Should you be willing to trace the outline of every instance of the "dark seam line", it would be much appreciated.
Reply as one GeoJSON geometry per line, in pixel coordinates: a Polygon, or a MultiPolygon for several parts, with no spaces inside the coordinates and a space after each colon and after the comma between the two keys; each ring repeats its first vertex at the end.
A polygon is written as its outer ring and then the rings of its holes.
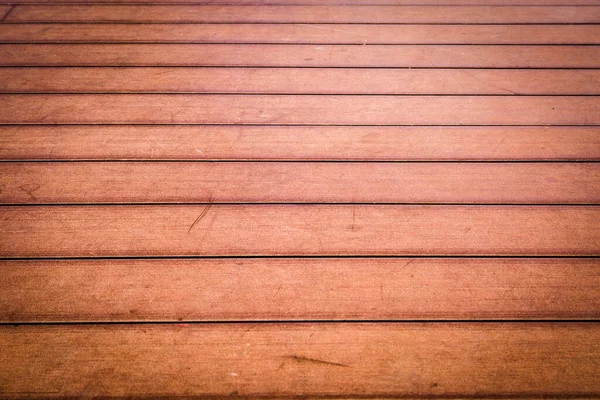
{"type": "Polygon", "coordinates": [[[535,22],[537,21],[516,23],[504,22],[486,22],[468,23],[446,22],[345,22],[299,21],[284,22],[268,21],[195,21],[191,20],[185,21],[135,21],[131,20],[117,21],[85,20],[87,21],[70,21],[56,20],[52,21],[44,20],[40,21],[32,20],[26,21],[4,21],[8,25],[32,24],[43,25],[41,24],[87,25],[160,25],[182,25],[186,24],[205,25],[377,25],[381,26],[392,25],[437,26],[442,25],[465,26],[496,26],[500,25],[513,26],[528,26],[532,25],[541,26],[580,26],[599,25],[600,22],[535,22]]]}
{"type": "Polygon", "coordinates": [[[401,325],[404,324],[463,324],[467,325],[483,323],[490,324],[537,324],[541,325],[548,324],[580,324],[595,325],[600,324],[600,320],[596,319],[463,319],[360,319],[301,319],[289,320],[283,319],[263,320],[259,319],[237,320],[182,320],[169,321],[159,320],[137,321],[81,321],[75,322],[53,321],[43,322],[45,321],[31,322],[27,321],[19,322],[0,321],[0,326],[10,326],[53,325],[57,326],[66,325],[178,325],[183,324],[206,325],[236,325],[259,324],[264,325],[295,324],[372,324],[378,323],[393,324],[401,325]]]}
{"type": "Polygon", "coordinates": [[[14,95],[58,96],[63,95],[73,96],[80,95],[96,95],[100,96],[109,95],[170,95],[220,96],[310,96],[361,97],[568,97],[600,97],[600,92],[596,93],[584,93],[580,94],[566,93],[567,94],[557,93],[544,94],[536,93],[501,93],[497,92],[493,93],[363,93],[359,92],[349,93],[325,92],[250,92],[239,91],[219,92],[206,91],[202,92],[192,91],[128,91],[124,92],[116,91],[40,91],[2,91],[0,88],[0,94],[9,96],[14,95]]]}
{"type": "Polygon", "coordinates": [[[274,68],[281,69],[341,69],[372,70],[391,69],[400,70],[404,69],[409,70],[521,70],[525,71],[530,70],[555,70],[572,71],[599,70],[600,66],[588,67],[565,67],[561,66],[543,67],[524,67],[520,66],[510,67],[498,67],[484,66],[478,67],[462,66],[444,67],[434,66],[430,67],[412,66],[340,66],[313,66],[293,65],[289,66],[273,65],[233,65],[189,64],[185,65],[177,64],[138,64],[116,65],[101,65],[97,64],[93,65],[71,64],[38,65],[34,64],[15,64],[11,65],[0,65],[0,69],[5,68],[226,68],[249,69],[270,69],[274,68]]]}
{"type": "Polygon", "coordinates": [[[517,159],[513,160],[509,159],[468,159],[464,160],[458,159],[443,159],[439,160],[433,159],[418,160],[402,159],[362,159],[358,158],[336,159],[324,159],[326,158],[314,159],[307,158],[301,159],[253,159],[249,158],[227,159],[176,159],[172,158],[156,159],[128,159],[124,158],[112,159],[108,158],[102,159],[66,159],[0,159],[0,164],[44,163],[53,164],[63,163],[68,164],[77,163],[82,164],[87,163],[91,164],[114,163],[196,163],[200,164],[221,163],[287,163],[306,164],[310,163],[317,164],[338,164],[342,163],[349,164],[500,164],[596,164],[600,163],[600,158],[584,159],[586,158],[548,159],[517,159]]]}
{"type": "Polygon", "coordinates": [[[593,47],[600,46],[600,42],[588,43],[569,42],[553,43],[495,43],[491,42],[479,43],[437,42],[406,43],[402,42],[395,43],[383,42],[369,42],[367,43],[358,41],[354,42],[312,42],[308,41],[292,42],[260,42],[256,41],[252,42],[219,41],[220,42],[202,41],[201,40],[195,41],[191,40],[187,41],[161,40],[148,41],[138,40],[106,40],[102,39],[93,41],[73,40],[63,40],[59,39],[35,41],[27,40],[0,40],[0,44],[7,45],[239,45],[265,45],[288,46],[359,46],[363,47],[374,46],[481,46],[496,46],[500,47],[504,46],[555,47],[571,47],[575,46],[582,47],[593,47]]]}
{"type": "Polygon", "coordinates": [[[396,259],[403,260],[416,258],[417,259],[479,259],[483,260],[492,259],[550,259],[561,260],[568,259],[589,260],[591,261],[600,259],[600,255],[593,256],[587,255],[583,256],[575,255],[497,255],[246,255],[218,256],[188,255],[180,256],[176,255],[164,256],[151,256],[137,255],[135,256],[72,256],[38,257],[1,257],[0,262],[7,261],[81,261],[138,260],[171,260],[175,261],[188,260],[255,259],[313,259],[317,260],[324,259],[396,259]]]}
{"type": "Polygon", "coordinates": [[[130,256],[59,256],[51,257],[0,257],[0,262],[13,261],[21,261],[25,262],[34,261],[99,261],[122,260],[164,260],[180,261],[191,260],[235,260],[258,259],[280,260],[291,259],[312,259],[316,260],[327,259],[396,259],[400,260],[413,259],[463,259],[476,260],[499,259],[513,260],[524,259],[582,260],[600,260],[600,255],[584,255],[582,256],[564,255],[451,255],[380,255],[373,255],[230,255],[215,255],[190,255],[146,256],[142,255],[130,256]]]}
{"type": "Polygon", "coordinates": [[[267,207],[274,206],[284,206],[295,207],[300,206],[315,207],[313,206],[326,207],[341,206],[346,207],[355,206],[378,207],[400,206],[403,207],[436,207],[440,208],[455,207],[500,208],[521,208],[525,207],[544,208],[596,208],[600,207],[600,203],[505,203],[439,202],[371,202],[367,201],[349,202],[318,202],[312,201],[300,202],[296,201],[250,202],[236,201],[228,202],[218,201],[162,202],[158,201],[156,202],[137,202],[73,203],[12,203],[6,202],[0,203],[0,209],[14,207],[27,208],[50,207],[77,208],[75,207],[97,207],[101,208],[112,207],[132,207],[136,208],[152,206],[159,207],[201,206],[207,205],[232,207],[239,206],[267,207]]]}
{"type": "Polygon", "coordinates": [[[452,127],[456,128],[485,127],[508,128],[532,128],[536,127],[553,128],[567,127],[570,128],[599,128],[600,125],[580,124],[582,125],[564,124],[560,125],[544,124],[519,125],[509,124],[504,125],[492,124],[483,125],[479,124],[458,125],[452,124],[443,125],[427,124],[416,125],[412,124],[390,124],[386,125],[368,124],[355,125],[349,124],[292,124],[260,124],[256,123],[240,124],[212,123],[55,123],[51,124],[31,123],[16,123],[0,123],[0,127],[12,127],[23,126],[52,128],[57,127],[96,127],[100,126],[111,127],[159,127],[195,126],[210,127],[220,126],[229,127],[321,127],[406,127],[410,128],[415,127],[434,127],[443,128],[452,127]]]}

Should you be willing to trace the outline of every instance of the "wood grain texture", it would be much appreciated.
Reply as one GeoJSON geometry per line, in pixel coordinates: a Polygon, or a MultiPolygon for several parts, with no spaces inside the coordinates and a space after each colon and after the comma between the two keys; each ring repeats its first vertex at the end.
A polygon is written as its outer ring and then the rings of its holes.
{"type": "Polygon", "coordinates": [[[2,397],[49,396],[170,396],[176,395],[293,397],[297,396],[400,397],[420,396],[473,397],[547,397],[564,395],[598,397],[600,378],[598,372],[600,325],[564,323],[531,324],[497,323],[489,324],[403,323],[348,324],[243,324],[35,326],[0,326],[1,362],[12,367],[1,370],[2,397]]]}
{"type": "Polygon", "coordinates": [[[600,259],[454,259],[450,258],[236,259],[207,259],[0,261],[0,321],[4,322],[179,321],[322,320],[374,320],[581,319],[598,319],[600,315],[600,259]]]}
{"type": "Polygon", "coordinates": [[[324,205],[224,205],[206,204],[182,206],[5,206],[0,208],[0,257],[96,257],[119,256],[253,256],[276,255],[487,255],[494,256],[559,255],[600,256],[600,208],[592,206],[472,206],[324,205]]]}
{"type": "Polygon", "coordinates": [[[193,22],[208,23],[366,23],[455,23],[463,24],[544,23],[600,23],[600,6],[554,6],[550,7],[538,6],[497,6],[493,7],[477,6],[358,6],[324,6],[264,5],[260,7],[231,5],[153,5],[149,6],[139,5],[39,5],[33,6],[19,5],[6,17],[4,22],[142,22],[147,23],[168,22],[189,23],[193,22]]]}
{"type": "Polygon", "coordinates": [[[0,123],[5,124],[217,124],[359,125],[591,125],[600,124],[600,97],[594,96],[458,96],[384,96],[280,95],[140,94],[83,94],[69,95],[5,94],[0,96],[0,123]]]}
{"type": "Polygon", "coordinates": [[[143,43],[151,42],[180,43],[283,43],[308,44],[569,44],[600,44],[600,25],[491,25],[388,25],[366,24],[196,24],[51,24],[27,24],[0,24],[0,43],[40,43],[83,42],[114,43],[126,42],[143,43]]]}
{"type": "Polygon", "coordinates": [[[598,127],[367,127],[354,126],[336,127],[314,126],[89,126],[0,126],[0,160],[121,160],[125,159],[136,160],[402,160],[428,161],[475,160],[600,160],[600,131],[598,127]]]}
{"type": "MultiPolygon", "coordinates": [[[[213,4],[232,5],[350,5],[436,5],[455,6],[460,5],[483,6],[501,6],[510,5],[521,6],[525,5],[542,6],[546,6],[550,5],[557,6],[600,5],[598,0],[558,0],[446,0],[336,0],[221,0],[94,0],[93,3],[128,4],[140,3],[147,4],[190,5],[190,4],[203,5],[213,4]]],[[[9,4],[56,4],[58,0],[11,0],[9,4]]],[[[60,3],[68,4],[71,3],[82,3],[82,0],[61,0],[60,3]]]]}
{"type": "Polygon", "coordinates": [[[577,94],[600,95],[600,70],[553,70],[443,69],[439,70],[421,69],[364,69],[250,68],[148,68],[142,67],[134,68],[88,67],[84,68],[22,67],[20,68],[0,68],[0,93],[159,93],[164,92],[193,93],[334,94],[503,94],[546,95],[577,94]]]}
{"type": "Polygon", "coordinates": [[[296,67],[367,67],[390,68],[412,67],[439,68],[600,68],[600,46],[528,46],[508,45],[504,46],[484,45],[313,45],[240,44],[0,44],[0,66],[221,66],[296,67]]]}
{"type": "Polygon", "coordinates": [[[39,163],[0,163],[0,203],[18,204],[162,203],[216,202],[221,203],[388,203],[563,204],[600,204],[600,163],[529,163],[525,164],[451,163],[283,163],[246,162],[224,163],[155,162],[133,163],[39,163]]]}

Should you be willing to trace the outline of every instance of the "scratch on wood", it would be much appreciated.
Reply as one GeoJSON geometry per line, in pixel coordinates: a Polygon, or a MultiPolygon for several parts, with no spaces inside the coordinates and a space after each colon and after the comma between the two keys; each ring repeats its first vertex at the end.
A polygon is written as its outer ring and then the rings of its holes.
{"type": "Polygon", "coordinates": [[[350,367],[350,365],[339,363],[322,360],[318,359],[301,356],[295,355],[293,355],[284,357],[298,362],[314,363],[318,364],[334,366],[343,367],[350,367]]]}
{"type": "Polygon", "coordinates": [[[190,233],[193,228],[205,217],[209,210],[212,205],[212,198],[211,201],[209,203],[202,211],[191,225],[188,230],[188,233],[190,233]]]}
{"type": "Polygon", "coordinates": [[[25,184],[18,187],[24,192],[29,195],[32,200],[36,201],[37,197],[32,193],[36,191],[40,188],[40,184],[25,184]]]}
{"type": "Polygon", "coordinates": [[[16,6],[14,5],[12,5],[8,10],[2,17],[0,20],[0,22],[4,22],[9,15],[13,11],[16,6]]]}

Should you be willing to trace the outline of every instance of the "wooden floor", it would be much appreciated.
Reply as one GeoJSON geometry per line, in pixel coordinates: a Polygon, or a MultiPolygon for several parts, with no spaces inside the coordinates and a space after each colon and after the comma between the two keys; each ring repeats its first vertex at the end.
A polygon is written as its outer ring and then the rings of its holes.
{"type": "Polygon", "coordinates": [[[600,398],[600,0],[167,0],[94,0],[0,0],[0,398],[92,396],[107,397],[409,398],[600,398]]]}

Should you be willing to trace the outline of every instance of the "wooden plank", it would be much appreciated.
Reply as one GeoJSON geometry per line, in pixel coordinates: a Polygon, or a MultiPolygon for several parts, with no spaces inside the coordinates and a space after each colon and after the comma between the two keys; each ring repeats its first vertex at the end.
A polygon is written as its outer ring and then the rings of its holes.
{"type": "Polygon", "coordinates": [[[0,326],[1,362],[12,367],[0,370],[3,397],[78,396],[172,396],[184,393],[188,396],[324,397],[333,396],[364,397],[518,397],[598,397],[600,382],[598,371],[600,325],[592,323],[502,323],[484,324],[462,323],[358,323],[340,324],[192,324],[12,326],[0,326]]]}
{"type": "Polygon", "coordinates": [[[260,160],[401,160],[435,161],[462,160],[600,160],[600,128],[596,127],[366,127],[355,126],[337,127],[315,126],[82,126],[5,126],[0,126],[0,160],[71,160],[75,159],[94,160],[260,160]]]}
{"type": "Polygon", "coordinates": [[[600,46],[565,46],[421,45],[291,45],[257,44],[251,45],[219,44],[0,44],[0,66],[200,66],[343,67],[379,67],[383,68],[412,67],[439,68],[600,68],[600,46]]]}
{"type": "Polygon", "coordinates": [[[438,70],[422,69],[368,69],[246,68],[148,68],[106,67],[68,68],[52,67],[40,68],[32,67],[10,68],[0,68],[0,92],[8,93],[190,93],[337,94],[516,94],[539,95],[581,94],[600,95],[600,70],[504,70],[442,69],[438,70]]]}
{"type": "Polygon", "coordinates": [[[193,256],[328,255],[465,255],[514,256],[535,255],[560,256],[565,255],[600,256],[600,207],[588,206],[450,206],[348,205],[206,205],[122,206],[5,206],[0,208],[0,256],[7,257],[193,256]]]}
{"type": "Polygon", "coordinates": [[[511,25],[509,29],[504,25],[425,25],[325,24],[109,24],[29,24],[8,24],[0,25],[0,43],[58,43],[65,42],[76,43],[80,42],[117,43],[124,42],[147,43],[258,43],[325,44],[586,44],[600,44],[600,25],[511,25]]]}
{"type": "Polygon", "coordinates": [[[196,23],[377,23],[447,23],[470,24],[537,23],[600,23],[600,6],[554,6],[550,7],[538,6],[415,6],[324,6],[264,5],[259,7],[231,5],[65,5],[19,5],[5,18],[5,22],[91,22],[196,23]]]}
{"type": "Polygon", "coordinates": [[[67,95],[5,94],[0,96],[0,123],[5,124],[185,124],[275,124],[303,125],[309,124],[338,125],[589,125],[600,124],[600,96],[397,96],[273,95],[139,94],[76,94],[67,95]]]}
{"type": "MultiPolygon", "coordinates": [[[[348,5],[437,5],[456,6],[460,5],[487,6],[503,6],[507,5],[524,6],[542,6],[557,5],[561,6],[600,5],[598,0],[548,0],[434,0],[94,0],[93,3],[128,4],[140,3],[151,4],[188,5],[194,4],[199,5],[217,4],[230,5],[348,5]]],[[[10,0],[10,4],[31,4],[82,3],[82,0],[42,0],[10,0]]]]}
{"type": "Polygon", "coordinates": [[[211,163],[170,162],[166,163],[143,162],[65,163],[4,163],[0,164],[0,204],[62,204],[127,203],[190,203],[211,201],[221,203],[347,203],[351,202],[376,203],[566,204],[600,204],[600,163],[529,163],[525,164],[451,163],[272,163],[257,162],[211,163]]]}
{"type": "Polygon", "coordinates": [[[600,315],[600,260],[592,259],[470,259],[437,258],[299,259],[226,259],[89,260],[33,261],[2,261],[0,284],[0,321],[15,323],[29,322],[152,321],[313,320],[372,320],[579,319],[598,319],[600,315]]]}

